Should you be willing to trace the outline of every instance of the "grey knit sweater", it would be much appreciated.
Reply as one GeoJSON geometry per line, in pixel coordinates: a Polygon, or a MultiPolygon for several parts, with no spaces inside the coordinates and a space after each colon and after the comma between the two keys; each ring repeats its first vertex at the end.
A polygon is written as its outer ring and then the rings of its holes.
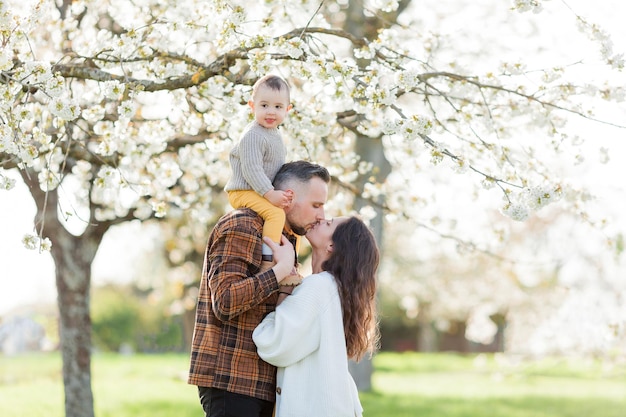
{"type": "Polygon", "coordinates": [[[245,128],[240,140],[232,149],[229,156],[232,173],[230,178],[225,187],[225,191],[238,190],[253,190],[262,196],[269,191],[273,189],[272,182],[277,172],[284,163],[286,156],[286,149],[278,128],[270,129],[265,128],[254,121],[245,128]]]}

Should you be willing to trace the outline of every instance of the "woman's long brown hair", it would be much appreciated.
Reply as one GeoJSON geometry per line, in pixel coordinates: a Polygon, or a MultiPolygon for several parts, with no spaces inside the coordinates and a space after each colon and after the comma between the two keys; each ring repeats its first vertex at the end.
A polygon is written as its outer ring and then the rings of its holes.
{"type": "Polygon", "coordinates": [[[373,352],[378,346],[379,335],[376,314],[376,273],[379,262],[379,251],[374,236],[365,223],[356,217],[352,217],[338,225],[332,236],[333,250],[329,258],[323,263],[322,268],[332,274],[337,282],[343,313],[343,321],[348,357],[359,360],[368,352],[373,352]]]}

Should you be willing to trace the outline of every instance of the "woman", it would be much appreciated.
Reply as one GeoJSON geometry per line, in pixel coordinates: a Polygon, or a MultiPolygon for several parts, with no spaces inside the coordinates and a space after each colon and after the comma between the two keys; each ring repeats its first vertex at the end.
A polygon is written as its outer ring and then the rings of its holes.
{"type": "MultiPolygon", "coordinates": [[[[348,358],[359,360],[365,353],[373,351],[378,341],[377,323],[375,315],[376,271],[379,260],[379,252],[373,235],[366,225],[356,217],[343,217],[321,222],[306,234],[312,248],[312,262],[313,274],[308,277],[289,294],[281,289],[276,311],[267,315],[252,335],[261,358],[278,367],[276,417],[302,417],[306,416],[353,417],[363,415],[356,386],[348,370],[348,358]]],[[[275,250],[277,246],[272,242],[266,242],[275,250]]]]}

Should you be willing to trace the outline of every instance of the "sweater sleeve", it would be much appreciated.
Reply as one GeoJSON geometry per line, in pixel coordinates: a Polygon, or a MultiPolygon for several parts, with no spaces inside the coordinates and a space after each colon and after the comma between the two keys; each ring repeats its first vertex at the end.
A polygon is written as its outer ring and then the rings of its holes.
{"type": "Polygon", "coordinates": [[[268,145],[266,139],[254,129],[250,129],[242,138],[239,144],[239,155],[241,166],[242,174],[246,181],[252,189],[262,196],[269,191],[273,189],[272,181],[264,171],[264,148],[268,145]]]}
{"type": "Polygon", "coordinates": [[[253,333],[253,339],[256,345],[259,356],[268,363],[281,367],[286,367],[301,360],[319,348],[321,334],[319,319],[320,314],[331,302],[329,295],[336,295],[336,291],[332,291],[332,284],[328,281],[314,275],[307,278],[277,307],[275,312],[268,314],[253,333]]]}

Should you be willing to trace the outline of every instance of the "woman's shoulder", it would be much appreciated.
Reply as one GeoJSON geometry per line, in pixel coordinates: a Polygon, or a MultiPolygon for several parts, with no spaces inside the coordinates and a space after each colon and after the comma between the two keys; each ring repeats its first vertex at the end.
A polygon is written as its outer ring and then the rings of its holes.
{"type": "Polygon", "coordinates": [[[324,271],[322,272],[310,275],[304,278],[302,282],[303,288],[313,288],[319,290],[336,291],[336,284],[333,275],[328,272],[324,271]]]}

